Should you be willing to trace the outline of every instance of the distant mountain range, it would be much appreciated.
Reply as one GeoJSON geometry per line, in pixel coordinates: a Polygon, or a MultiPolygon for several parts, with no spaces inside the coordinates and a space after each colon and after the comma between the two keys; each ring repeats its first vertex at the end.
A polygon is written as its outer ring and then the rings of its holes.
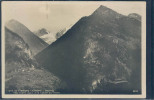
{"type": "Polygon", "coordinates": [[[6,28],[20,36],[28,45],[32,53],[32,55],[34,55],[41,51],[48,46],[48,44],[38,37],[27,28],[27,27],[16,20],[11,20],[7,22],[5,26],[6,28]]]}
{"type": "Polygon", "coordinates": [[[50,45],[35,56],[37,60],[44,68],[48,70],[58,77],[66,82],[69,87],[65,90],[61,90],[62,93],[105,93],[115,94],[122,93],[126,94],[133,93],[133,90],[138,90],[138,93],[141,93],[141,22],[136,15],[132,15],[126,16],[120,14],[104,6],[101,6],[97,9],[89,16],[81,18],[77,23],[62,36],[50,45]]]}
{"type": "Polygon", "coordinates": [[[67,27],[58,31],[57,33],[53,33],[44,28],[41,29],[33,33],[37,34],[36,35],[47,43],[50,44],[54,42],[64,34],[69,30],[71,26],[67,27]]]}
{"type": "Polygon", "coordinates": [[[44,28],[43,28],[33,33],[40,37],[41,36],[51,33],[48,31],[44,28]]]}

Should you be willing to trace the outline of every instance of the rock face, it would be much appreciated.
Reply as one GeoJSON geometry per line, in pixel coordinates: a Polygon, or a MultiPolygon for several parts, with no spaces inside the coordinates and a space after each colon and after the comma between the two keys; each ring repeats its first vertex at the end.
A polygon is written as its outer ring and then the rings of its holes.
{"type": "Polygon", "coordinates": [[[25,26],[19,22],[15,20],[10,20],[10,21],[6,23],[6,28],[17,34],[21,37],[22,37],[24,41],[28,44],[29,47],[32,52],[33,55],[35,55],[42,50],[48,46],[48,44],[43,41],[43,40],[38,37],[33,33],[25,26]]]}
{"type": "Polygon", "coordinates": [[[13,90],[28,90],[27,94],[28,93],[34,93],[34,94],[36,93],[31,91],[33,90],[50,90],[55,91],[60,88],[64,86],[62,82],[59,78],[55,76],[51,73],[44,69],[39,66],[37,62],[33,57],[28,45],[19,35],[6,28],[5,29],[5,69],[5,89],[6,93],[15,93],[15,91],[10,91],[13,90]]]}
{"type": "Polygon", "coordinates": [[[87,17],[82,18],[69,30],[61,37],[56,41],[50,45],[45,49],[36,55],[35,57],[40,64],[44,66],[44,68],[48,70],[56,75],[66,82],[69,87],[67,90],[63,91],[65,93],[113,93],[113,94],[122,92],[123,93],[132,93],[135,89],[139,91],[140,94],[141,84],[141,42],[141,22],[133,18],[128,17],[120,14],[104,6],[100,6],[93,14],[87,17]],[[110,82],[109,88],[103,88],[110,82]],[[118,87],[123,86],[122,90],[118,87]]]}

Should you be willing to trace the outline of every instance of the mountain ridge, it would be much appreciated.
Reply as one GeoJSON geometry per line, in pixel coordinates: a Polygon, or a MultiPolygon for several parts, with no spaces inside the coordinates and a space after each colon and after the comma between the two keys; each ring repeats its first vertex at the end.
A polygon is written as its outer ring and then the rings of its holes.
{"type": "MultiPolygon", "coordinates": [[[[125,88],[130,87],[127,92],[119,89],[117,93],[122,91],[126,93],[130,93],[133,88],[140,90],[141,84],[135,85],[129,85],[140,81],[140,71],[141,61],[138,57],[140,58],[141,48],[140,42],[141,40],[141,23],[138,21],[110,10],[109,14],[102,15],[100,9],[98,14],[93,13],[92,15],[86,17],[82,17],[78,22],[61,37],[54,42],[41,52],[34,57],[46,68],[62,79],[66,81],[69,87],[69,91],[77,93],[82,93],[83,91],[86,93],[91,93],[94,91],[100,91],[93,87],[93,84],[103,84],[103,88],[109,81],[114,90],[117,90],[117,89],[114,83],[120,83],[116,81],[120,78],[120,81],[129,83],[124,85],[125,88]],[[133,80],[134,77],[136,77],[137,80],[133,80]],[[134,76],[135,72],[136,76],[134,76]]],[[[108,88],[108,90],[101,90],[101,93],[112,93],[107,91],[112,88],[108,88]]]]}
{"type": "Polygon", "coordinates": [[[43,40],[38,37],[33,33],[24,25],[17,21],[13,19],[9,21],[8,21],[5,26],[6,28],[13,32],[17,34],[24,39],[24,40],[29,46],[33,54],[34,55],[38,53],[38,52],[42,50],[49,45],[43,41],[43,40]]]}
{"type": "MultiPolygon", "coordinates": [[[[50,90],[55,91],[60,88],[63,88],[64,84],[59,78],[55,76],[50,72],[49,72],[41,67],[40,66],[37,62],[33,56],[29,47],[23,39],[17,34],[13,32],[6,28],[5,29],[5,93],[8,94],[16,94],[16,91],[14,90],[18,90],[19,95],[21,91],[19,90],[25,90],[25,89],[30,92],[29,93],[35,94],[37,93],[32,91],[35,90],[42,90],[40,91],[46,90],[50,90]],[[11,90],[13,91],[10,91],[11,90]]],[[[24,94],[26,94],[25,92],[24,94]]]]}

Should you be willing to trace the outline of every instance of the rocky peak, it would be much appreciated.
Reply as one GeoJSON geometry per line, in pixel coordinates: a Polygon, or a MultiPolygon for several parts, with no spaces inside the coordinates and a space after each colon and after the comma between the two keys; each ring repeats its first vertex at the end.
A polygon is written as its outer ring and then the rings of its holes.
{"type": "Polygon", "coordinates": [[[18,21],[14,19],[12,19],[8,21],[7,24],[10,23],[18,23],[18,21]]]}
{"type": "Polygon", "coordinates": [[[128,17],[136,19],[139,21],[141,21],[141,15],[140,15],[136,13],[130,13],[128,16],[128,17]]]}
{"type": "Polygon", "coordinates": [[[48,31],[44,28],[43,28],[38,31],[42,32],[46,32],[44,33],[48,34],[48,31]]]}
{"type": "Polygon", "coordinates": [[[100,7],[95,10],[98,11],[107,11],[112,9],[106,7],[106,6],[101,5],[100,7]]]}
{"type": "Polygon", "coordinates": [[[33,55],[37,54],[39,52],[43,49],[49,45],[43,41],[43,40],[38,37],[32,32],[23,24],[16,20],[12,19],[13,20],[10,20],[6,23],[5,27],[11,31],[11,32],[15,33],[21,37],[25,42],[26,43],[27,43],[29,47],[32,52],[33,55]]]}
{"type": "Polygon", "coordinates": [[[50,33],[50,32],[46,30],[48,29],[43,28],[41,29],[36,32],[33,32],[38,36],[42,36],[50,33]]]}
{"type": "Polygon", "coordinates": [[[108,19],[113,18],[118,18],[122,15],[118,13],[109,8],[106,7],[102,5],[98,8],[97,8],[91,16],[94,16],[100,18],[108,18],[106,19],[110,18],[108,19]]]}
{"type": "Polygon", "coordinates": [[[18,28],[23,26],[16,20],[12,19],[10,20],[7,22],[6,21],[5,27],[9,28],[10,30],[15,31],[16,28],[18,27],[18,28]]]}

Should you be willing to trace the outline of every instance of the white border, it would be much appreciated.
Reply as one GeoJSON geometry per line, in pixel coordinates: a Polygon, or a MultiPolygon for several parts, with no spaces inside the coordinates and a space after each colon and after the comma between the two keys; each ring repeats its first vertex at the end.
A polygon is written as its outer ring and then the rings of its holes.
{"type": "MultiPolygon", "coordinates": [[[[3,12],[3,2],[41,2],[39,1],[2,1],[1,5],[2,7],[1,11],[2,17],[2,24],[1,28],[2,32],[1,44],[2,50],[1,54],[3,55],[1,56],[2,62],[2,98],[146,98],[146,1],[137,1],[139,2],[143,2],[144,4],[144,8],[145,6],[142,16],[142,34],[141,38],[142,37],[141,41],[142,47],[142,65],[141,63],[142,67],[142,94],[140,95],[121,95],[123,94],[117,95],[105,95],[107,94],[99,95],[95,94],[91,95],[77,95],[71,94],[73,95],[65,94],[66,95],[60,94],[48,94],[50,95],[41,94],[37,95],[33,94],[28,95],[26,94],[20,95],[22,94],[5,94],[5,39],[4,26],[4,22],[3,22],[5,18],[4,13],[6,12],[3,12]]],[[[67,1],[69,2],[65,1],[47,1],[50,2],[59,3],[59,2],[63,3],[74,2],[72,3],[85,2],[94,2],[92,3],[96,2],[98,3],[101,2],[131,2],[129,1],[67,1]]],[[[133,2],[135,1],[130,1],[133,2]]]]}

